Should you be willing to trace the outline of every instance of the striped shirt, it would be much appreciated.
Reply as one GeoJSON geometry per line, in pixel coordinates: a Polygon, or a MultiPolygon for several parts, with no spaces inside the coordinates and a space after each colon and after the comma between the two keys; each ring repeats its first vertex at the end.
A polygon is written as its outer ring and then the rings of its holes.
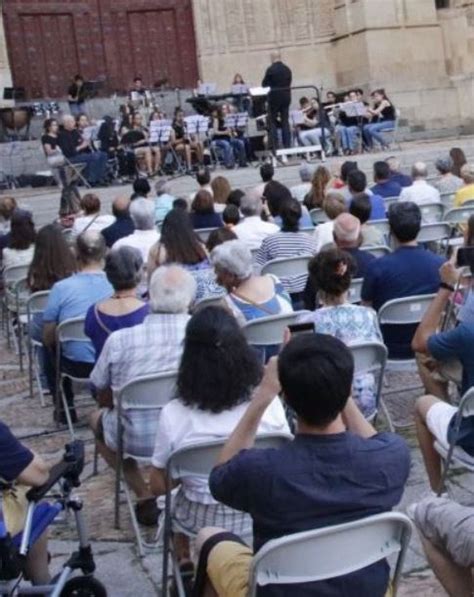
{"type": "MultiPolygon", "coordinates": [[[[255,260],[258,266],[262,266],[274,259],[308,255],[314,255],[317,249],[314,236],[303,232],[286,232],[280,231],[265,238],[257,253],[255,260]]],[[[280,277],[280,281],[287,292],[291,294],[303,292],[307,280],[308,274],[300,274],[286,277],[280,277]]]]}

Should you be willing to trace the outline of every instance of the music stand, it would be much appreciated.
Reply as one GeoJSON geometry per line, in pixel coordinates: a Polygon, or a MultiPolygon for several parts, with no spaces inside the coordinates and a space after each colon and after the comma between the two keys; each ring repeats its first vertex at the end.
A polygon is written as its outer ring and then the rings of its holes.
{"type": "Polygon", "coordinates": [[[295,127],[304,124],[304,115],[302,111],[300,110],[292,110],[290,113],[290,120],[295,127]]]}
{"type": "Polygon", "coordinates": [[[233,95],[244,95],[248,94],[249,90],[249,87],[245,84],[235,84],[231,86],[231,91],[233,95]]]}
{"type": "Polygon", "coordinates": [[[22,101],[26,101],[26,92],[24,87],[5,87],[3,93],[3,100],[11,100],[15,101],[17,100],[22,101]]]}
{"type": "Polygon", "coordinates": [[[198,95],[202,95],[206,96],[213,95],[216,93],[217,88],[217,84],[215,83],[203,83],[199,85],[198,90],[198,95]]]}

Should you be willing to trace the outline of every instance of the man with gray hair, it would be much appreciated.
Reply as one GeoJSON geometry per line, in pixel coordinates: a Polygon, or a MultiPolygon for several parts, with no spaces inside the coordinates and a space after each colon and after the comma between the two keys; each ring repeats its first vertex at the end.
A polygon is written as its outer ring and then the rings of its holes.
{"type": "Polygon", "coordinates": [[[250,250],[258,249],[264,238],[279,231],[279,227],[275,223],[265,222],[261,219],[261,214],[263,207],[261,198],[257,190],[254,189],[249,191],[241,199],[240,210],[244,218],[240,223],[233,227],[233,231],[239,240],[243,241],[250,250]]]}
{"type": "Polygon", "coordinates": [[[307,162],[303,162],[299,169],[299,174],[301,182],[300,184],[292,186],[290,189],[291,195],[301,203],[303,203],[304,199],[311,189],[311,182],[313,173],[313,169],[311,167],[307,162]]]}
{"type": "Polygon", "coordinates": [[[155,185],[156,194],[155,203],[155,221],[156,225],[161,224],[168,212],[172,209],[175,198],[171,193],[171,183],[164,178],[160,178],[155,185]]]}
{"type": "Polygon", "coordinates": [[[129,209],[131,218],[135,227],[133,233],[120,239],[113,244],[113,249],[124,245],[131,246],[140,250],[144,263],[147,262],[150,249],[159,239],[159,234],[156,229],[155,224],[155,207],[154,202],[148,199],[141,198],[132,201],[129,209]]]}
{"type": "Polygon", "coordinates": [[[413,165],[411,174],[412,176],[413,182],[411,186],[403,188],[399,197],[399,201],[411,201],[419,206],[431,203],[438,203],[441,201],[439,191],[431,185],[427,183],[426,179],[428,174],[428,172],[426,164],[422,162],[417,162],[413,165]]]}
{"type": "MultiPolygon", "coordinates": [[[[95,433],[99,451],[109,465],[115,469],[117,444],[117,412],[113,405],[113,398],[124,385],[141,376],[178,370],[186,326],[190,317],[188,311],[196,292],[196,283],[191,274],[179,266],[172,265],[159,267],[151,277],[149,290],[151,312],[141,324],[113,332],[108,338],[93,370],[90,379],[98,391],[98,402],[102,408],[91,415],[91,425],[95,433]]],[[[124,418],[124,452],[137,457],[151,457],[155,446],[155,432],[160,409],[154,410],[128,410],[124,418]]],[[[134,459],[130,458],[123,462],[124,475],[137,498],[136,514],[139,522],[146,525],[156,525],[158,513],[155,500],[134,459]]]]}

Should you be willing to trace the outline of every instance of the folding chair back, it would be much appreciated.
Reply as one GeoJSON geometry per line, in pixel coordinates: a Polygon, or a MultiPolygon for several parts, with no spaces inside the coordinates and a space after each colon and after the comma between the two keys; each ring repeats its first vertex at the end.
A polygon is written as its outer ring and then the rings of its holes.
{"type": "Polygon", "coordinates": [[[309,227],[304,227],[300,228],[300,232],[303,232],[311,235],[314,234],[315,228],[314,226],[307,226],[309,227]]]}
{"type": "Polygon", "coordinates": [[[139,410],[147,410],[161,408],[176,396],[176,387],[177,371],[167,371],[161,373],[139,377],[124,385],[117,394],[117,403],[119,415],[130,409],[139,410]]]}
{"type": "Polygon", "coordinates": [[[216,306],[225,307],[226,303],[223,295],[220,297],[212,297],[204,298],[196,302],[193,307],[192,311],[195,312],[206,307],[211,306],[216,306]]]}
{"type": "Polygon", "coordinates": [[[349,302],[353,304],[361,302],[361,293],[363,282],[363,278],[357,278],[352,280],[349,288],[348,297],[349,302]]]}
{"type": "Polygon", "coordinates": [[[454,206],[455,193],[448,192],[446,193],[441,193],[440,196],[441,202],[446,210],[453,208],[454,206]]]}
{"type": "Polygon", "coordinates": [[[310,255],[299,255],[293,257],[274,259],[268,262],[263,266],[261,271],[262,275],[268,274],[272,274],[278,277],[286,277],[304,274],[308,274],[308,264],[312,256],[310,255]]]}
{"type": "Polygon", "coordinates": [[[416,324],[420,323],[423,316],[429,306],[436,295],[430,294],[428,295],[419,295],[400,298],[388,301],[379,309],[378,316],[380,325],[403,325],[416,324]]]}
{"type": "Polygon", "coordinates": [[[422,224],[420,231],[417,237],[417,241],[420,243],[441,241],[450,238],[451,234],[451,228],[449,224],[445,222],[440,222],[438,223],[432,223],[422,224]]]}
{"type": "Polygon", "coordinates": [[[85,316],[65,320],[58,325],[56,329],[57,342],[58,346],[64,343],[73,341],[78,342],[84,342],[91,343],[90,338],[85,333],[84,328],[85,316]]]}
{"type": "Polygon", "coordinates": [[[26,304],[27,308],[28,320],[30,321],[33,314],[38,313],[42,313],[46,306],[48,299],[50,291],[46,290],[44,291],[40,291],[33,293],[29,296],[26,304]]]}
{"type": "Polygon", "coordinates": [[[390,233],[390,229],[388,221],[388,219],[379,219],[381,220],[376,220],[368,221],[367,224],[369,226],[374,227],[385,237],[383,238],[388,238],[388,237],[390,233]]]}
{"type": "Polygon", "coordinates": [[[469,206],[465,207],[461,207],[450,209],[444,213],[444,221],[452,225],[461,224],[467,224],[469,218],[474,212],[474,206],[469,206]]]}
{"type": "Polygon", "coordinates": [[[376,411],[378,411],[381,399],[383,383],[383,378],[388,356],[388,349],[382,342],[366,342],[348,345],[354,359],[354,374],[371,373],[377,374],[376,389],[376,411]]]}
{"type": "Polygon", "coordinates": [[[462,207],[473,207],[474,205],[474,197],[471,199],[466,200],[462,203],[462,207]]]}
{"type": "Polygon", "coordinates": [[[383,198],[384,203],[385,205],[386,211],[387,213],[389,209],[391,204],[396,203],[399,201],[399,197],[397,196],[393,196],[395,197],[389,197],[383,198]]]}
{"type": "Polygon", "coordinates": [[[272,584],[295,584],[320,581],[339,577],[362,569],[394,554],[398,554],[392,581],[392,595],[396,595],[401,571],[411,534],[412,525],[408,517],[401,513],[389,512],[347,523],[294,534],[267,542],[254,557],[251,564],[249,584],[249,597],[256,597],[257,587],[272,584]]]}
{"type": "Polygon", "coordinates": [[[29,265],[17,265],[15,266],[6,267],[3,271],[3,280],[5,288],[11,288],[17,283],[22,280],[26,279],[28,273],[29,265]]]}
{"type": "Polygon", "coordinates": [[[329,219],[327,215],[322,208],[315,208],[310,210],[310,216],[313,223],[316,227],[319,224],[329,221],[329,219]]]}
{"type": "Polygon", "coordinates": [[[368,252],[375,256],[377,258],[385,256],[391,253],[392,252],[390,248],[386,245],[374,245],[372,246],[369,245],[365,246],[361,246],[360,249],[364,251],[368,252]]]}
{"type": "Polygon", "coordinates": [[[288,325],[295,323],[297,319],[303,312],[298,311],[289,313],[264,317],[252,320],[246,323],[242,328],[247,341],[254,346],[259,346],[278,345],[283,342],[284,332],[288,325]]]}
{"type": "Polygon", "coordinates": [[[198,235],[202,242],[206,243],[210,235],[213,231],[219,229],[216,227],[212,227],[214,228],[203,228],[195,230],[196,234],[198,235]]]}
{"type": "Polygon", "coordinates": [[[422,223],[429,224],[437,222],[441,222],[443,218],[444,208],[443,204],[439,202],[433,202],[420,205],[420,209],[422,216],[422,223]]]}
{"type": "Polygon", "coordinates": [[[37,356],[34,347],[43,345],[31,336],[31,326],[34,315],[43,312],[46,306],[50,290],[34,292],[28,297],[26,305],[28,348],[28,354],[29,356],[28,363],[29,385],[30,397],[33,398],[33,375],[35,375],[41,404],[41,406],[45,406],[44,398],[40,378],[40,368],[37,360],[37,356]]]}

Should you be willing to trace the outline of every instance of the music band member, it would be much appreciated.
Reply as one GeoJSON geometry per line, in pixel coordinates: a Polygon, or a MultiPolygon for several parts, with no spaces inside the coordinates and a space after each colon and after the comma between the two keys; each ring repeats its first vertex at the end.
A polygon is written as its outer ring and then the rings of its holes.
{"type": "Polygon", "coordinates": [[[372,92],[371,97],[373,101],[373,107],[367,109],[372,121],[368,124],[364,125],[363,132],[364,139],[369,149],[373,149],[374,141],[379,143],[384,150],[389,147],[381,132],[388,130],[393,130],[395,125],[396,116],[396,112],[395,108],[386,94],[384,89],[378,89],[372,92]]]}
{"type": "Polygon", "coordinates": [[[150,177],[160,170],[161,164],[161,152],[159,147],[151,147],[149,143],[149,137],[148,130],[143,124],[143,118],[140,113],[136,112],[131,115],[129,123],[125,122],[120,131],[122,144],[132,148],[138,160],[143,159],[145,163],[147,173],[150,177]]]}
{"type": "Polygon", "coordinates": [[[84,85],[84,78],[79,74],[74,77],[72,84],[68,87],[68,100],[70,111],[73,116],[77,116],[85,111],[85,99],[86,97],[84,85]]]}
{"type": "Polygon", "coordinates": [[[279,120],[281,124],[283,147],[288,148],[291,146],[291,136],[289,120],[289,109],[291,101],[291,94],[292,72],[290,68],[281,61],[279,51],[274,51],[271,55],[271,60],[272,64],[268,67],[262,82],[262,87],[270,87],[270,91],[268,95],[268,105],[271,147],[274,152],[278,147],[278,140],[277,129],[279,120]]]}
{"type": "Polygon", "coordinates": [[[192,152],[195,151],[197,160],[201,165],[203,162],[203,146],[194,135],[187,135],[183,111],[178,106],[175,110],[170,141],[173,148],[177,153],[183,156],[186,162],[187,171],[191,171],[192,167],[192,152]]]}
{"type": "Polygon", "coordinates": [[[246,150],[244,141],[236,136],[235,131],[227,126],[225,118],[228,113],[227,105],[218,107],[212,114],[213,132],[212,144],[214,149],[222,152],[225,166],[229,169],[234,168],[235,164],[235,157],[238,157],[239,166],[243,167],[247,166],[246,150]]]}

